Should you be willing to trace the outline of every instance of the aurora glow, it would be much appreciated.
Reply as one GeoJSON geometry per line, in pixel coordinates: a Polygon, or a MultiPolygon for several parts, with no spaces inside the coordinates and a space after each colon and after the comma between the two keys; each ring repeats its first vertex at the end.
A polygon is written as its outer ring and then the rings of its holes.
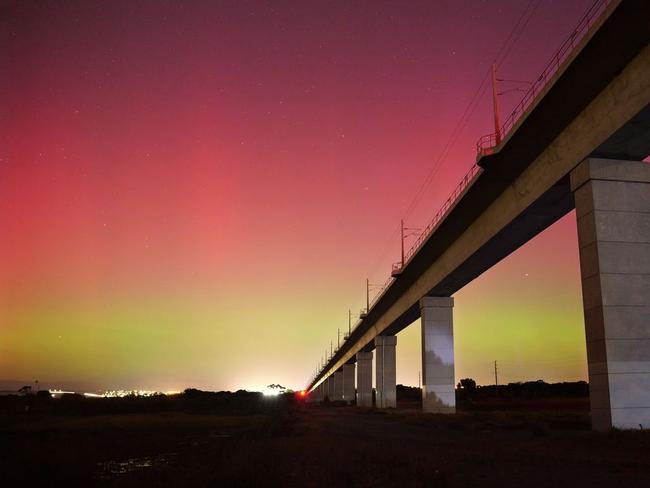
{"type": "MultiPolygon", "coordinates": [[[[398,257],[398,240],[387,241],[437,157],[487,69],[526,5],[522,1],[354,2],[225,2],[94,1],[80,2],[2,2],[0,32],[0,88],[0,380],[40,380],[42,385],[90,391],[108,389],[179,390],[190,386],[208,389],[260,388],[272,382],[301,389],[339,328],[346,328],[348,308],[359,310],[365,302],[364,280],[384,281],[398,257]]],[[[456,295],[455,315],[457,376],[492,382],[492,361],[499,360],[503,381],[526,379],[569,380],[586,378],[585,350],[574,214],[570,215],[456,295]]],[[[587,7],[591,0],[549,1],[543,1],[498,72],[505,78],[532,80],[587,7]]],[[[491,130],[491,102],[485,95],[407,224],[422,227],[473,162],[475,139],[491,130]]],[[[420,328],[415,324],[398,337],[398,382],[417,385],[420,328]]],[[[504,114],[518,101],[517,91],[502,96],[504,114]]]]}

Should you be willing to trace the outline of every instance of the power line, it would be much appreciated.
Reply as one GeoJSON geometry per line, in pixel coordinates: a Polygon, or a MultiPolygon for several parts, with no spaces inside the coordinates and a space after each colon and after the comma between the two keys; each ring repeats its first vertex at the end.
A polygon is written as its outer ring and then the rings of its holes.
{"type": "MultiPolygon", "coordinates": [[[[420,202],[423,195],[428,188],[437,172],[442,165],[448,153],[455,144],[458,138],[464,129],[469,119],[473,114],[486,89],[486,83],[489,78],[490,72],[488,68],[480,84],[451,134],[441,153],[436,160],[433,167],[427,176],[410,205],[406,209],[404,217],[408,218],[420,202]]],[[[503,62],[514,44],[519,38],[539,4],[540,0],[530,0],[509,35],[506,39],[497,53],[494,63],[499,64],[503,62]],[[530,13],[522,25],[520,30],[519,27],[530,9],[530,13]],[[518,29],[519,33],[515,35],[518,29]],[[532,10],[530,8],[534,4],[532,10]]]]}
{"type": "MultiPolygon", "coordinates": [[[[404,218],[408,218],[413,212],[428,189],[451,149],[457,141],[470,118],[473,114],[484,94],[487,87],[486,83],[490,74],[490,69],[488,69],[453,130],[431,169],[403,214],[404,218]]],[[[541,0],[530,0],[511,31],[494,58],[495,64],[501,64],[506,58],[514,44],[519,38],[538,7],[541,0]]],[[[391,249],[393,243],[401,231],[400,226],[396,226],[388,239],[380,256],[372,265],[371,270],[367,275],[372,277],[378,267],[383,263],[391,249]]]]}
{"type": "Polygon", "coordinates": [[[522,13],[510,34],[503,45],[494,61],[497,66],[502,65],[513,47],[519,39],[539,6],[541,0],[530,0],[526,7],[522,13]]]}
{"type": "MultiPolygon", "coordinates": [[[[491,68],[488,68],[484,76],[446,142],[431,168],[403,214],[403,218],[410,217],[419,204],[432,183],[439,170],[446,161],[447,156],[458,140],[475,111],[487,88],[487,82],[491,73],[491,68]]],[[[515,44],[519,39],[539,6],[541,0],[529,0],[525,8],[494,58],[493,65],[501,65],[507,57],[515,44]]],[[[373,264],[371,271],[367,276],[373,276],[376,270],[386,259],[397,237],[402,233],[402,247],[403,245],[403,220],[398,227],[396,226],[388,239],[380,256],[373,264]]],[[[371,289],[367,278],[366,283],[366,314],[369,310],[370,304],[369,293],[371,289]]],[[[497,379],[497,365],[496,360],[494,365],[495,375],[495,383],[497,379]]],[[[348,326],[350,330],[350,317],[348,326]]]]}

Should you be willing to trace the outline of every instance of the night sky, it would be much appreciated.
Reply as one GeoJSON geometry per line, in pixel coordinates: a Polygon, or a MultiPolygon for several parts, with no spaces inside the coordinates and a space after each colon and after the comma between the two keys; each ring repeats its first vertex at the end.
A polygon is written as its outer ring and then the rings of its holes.
{"type": "MultiPolygon", "coordinates": [[[[533,81],[588,7],[592,0],[396,1],[0,1],[0,380],[39,381],[43,387],[177,389],[191,386],[208,389],[258,388],[270,383],[302,388],[338,331],[347,328],[348,307],[357,311],[365,305],[365,279],[383,283],[399,255],[398,225],[403,216],[410,227],[424,227],[475,159],[475,140],[493,130],[489,85],[444,158],[439,157],[497,54],[499,78],[533,81]],[[500,49],[521,17],[520,34],[514,34],[507,50],[500,49]]],[[[493,360],[499,360],[502,381],[585,379],[586,364],[575,220],[573,213],[455,295],[456,377],[493,382],[493,360]]],[[[398,382],[416,385],[420,366],[419,325],[414,324],[398,336],[398,382]]],[[[503,117],[520,100],[520,90],[502,95],[503,117]]],[[[526,85],[510,83],[503,90],[526,85]]]]}

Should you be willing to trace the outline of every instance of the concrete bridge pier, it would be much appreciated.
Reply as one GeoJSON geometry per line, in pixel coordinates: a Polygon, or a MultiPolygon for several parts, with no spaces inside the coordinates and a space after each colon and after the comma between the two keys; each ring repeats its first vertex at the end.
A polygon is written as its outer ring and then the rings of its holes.
{"type": "Polygon", "coordinates": [[[576,209],[587,348],[592,425],[597,431],[612,428],[650,429],[650,164],[634,161],[625,161],[589,158],[571,172],[571,188],[574,193],[576,209]]]}
{"type": "Polygon", "coordinates": [[[378,336],[375,338],[376,358],[376,404],[377,408],[396,408],[396,348],[397,336],[378,336]]]}
{"type": "Polygon", "coordinates": [[[334,379],[333,375],[331,375],[325,380],[326,384],[326,395],[329,401],[333,401],[335,396],[334,389],[334,379]]]}
{"type": "Polygon", "coordinates": [[[368,407],[373,407],[372,390],[372,365],[373,353],[372,351],[366,352],[361,351],[356,354],[357,364],[357,406],[368,407]]]}
{"type": "Polygon", "coordinates": [[[425,297],[420,300],[421,322],[422,360],[422,403],[424,412],[441,413],[454,413],[456,404],[455,397],[455,383],[453,329],[453,308],[454,300],[450,297],[425,297]]]}
{"type": "Polygon", "coordinates": [[[336,401],[343,401],[343,391],[344,393],[343,386],[344,388],[343,379],[343,368],[338,369],[333,375],[334,390],[333,397],[331,400],[336,401]]]}
{"type": "Polygon", "coordinates": [[[343,399],[345,402],[352,403],[355,401],[355,365],[353,362],[344,365],[342,369],[343,369],[343,399]]]}

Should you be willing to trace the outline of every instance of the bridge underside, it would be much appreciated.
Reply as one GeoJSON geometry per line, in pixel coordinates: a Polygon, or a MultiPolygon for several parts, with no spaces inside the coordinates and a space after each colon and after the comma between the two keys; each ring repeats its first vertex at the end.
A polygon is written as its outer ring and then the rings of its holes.
{"type": "Polygon", "coordinates": [[[359,350],[372,350],[376,335],[395,333],[419,318],[419,299],[425,295],[449,296],[569,212],[574,206],[568,180],[570,171],[588,157],[612,157],[639,161],[649,155],[650,111],[650,34],[646,19],[650,17],[650,1],[622,1],[593,35],[548,85],[543,96],[521,120],[495,153],[479,160],[483,171],[378,301],[332,359],[329,365],[310,387],[354,357],[359,350]]]}
{"type": "MultiPolygon", "coordinates": [[[[487,242],[464,262],[428,291],[427,296],[436,296],[445,297],[450,296],[556,222],[576,207],[570,185],[569,174],[566,174],[545,192],[531,205],[487,242]]],[[[599,158],[641,161],[650,155],[650,103],[627,123],[613,134],[589,156],[599,158]]],[[[397,320],[384,330],[383,335],[395,335],[420,317],[420,305],[416,302],[397,320]]],[[[371,349],[374,345],[370,344],[365,349],[371,349]]]]}
{"type": "MultiPolygon", "coordinates": [[[[479,161],[482,171],[455,202],[445,217],[370,310],[367,315],[310,386],[314,388],[325,378],[354,360],[358,352],[374,350],[377,336],[392,336],[420,317],[423,297],[448,297],[504,258],[576,207],[569,176],[579,164],[589,158],[599,158],[640,161],[650,155],[650,33],[646,22],[650,15],[650,2],[639,0],[622,0],[608,17],[600,19],[598,29],[572,55],[543,90],[542,95],[521,119],[495,152],[479,161]]],[[[431,316],[441,313],[438,306],[425,305],[431,316]]],[[[427,329],[438,335],[434,321],[427,329]]]]}

